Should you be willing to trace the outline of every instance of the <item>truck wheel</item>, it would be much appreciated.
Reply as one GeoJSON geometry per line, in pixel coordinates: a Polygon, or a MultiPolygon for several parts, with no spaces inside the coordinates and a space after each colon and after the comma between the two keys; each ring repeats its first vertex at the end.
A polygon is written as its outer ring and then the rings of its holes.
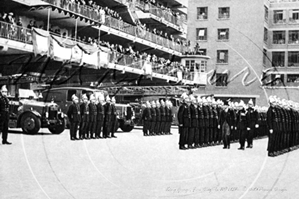
{"type": "Polygon", "coordinates": [[[127,125],[124,124],[119,127],[121,128],[123,132],[129,132],[133,130],[134,126],[126,124],[127,125]]]}
{"type": "Polygon", "coordinates": [[[62,133],[65,129],[66,124],[66,120],[64,119],[63,119],[61,124],[51,127],[48,128],[51,133],[54,134],[58,134],[62,133]]]}
{"type": "Polygon", "coordinates": [[[22,116],[21,121],[21,127],[23,131],[23,132],[31,134],[37,134],[41,127],[41,120],[37,116],[32,113],[26,113],[22,116]]]}

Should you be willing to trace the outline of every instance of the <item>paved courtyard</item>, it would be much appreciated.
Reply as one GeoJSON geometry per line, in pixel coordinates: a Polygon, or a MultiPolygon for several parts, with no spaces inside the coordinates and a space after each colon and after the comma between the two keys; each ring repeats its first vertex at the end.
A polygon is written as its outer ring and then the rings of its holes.
{"type": "Polygon", "coordinates": [[[299,198],[299,149],[277,157],[268,157],[266,149],[267,145],[267,139],[255,140],[253,149],[243,151],[237,150],[238,144],[232,144],[230,149],[225,150],[220,146],[182,151],[178,149],[178,141],[179,137],[177,128],[172,129],[172,135],[144,137],[140,128],[128,133],[117,132],[118,139],[108,139],[69,141],[69,130],[59,135],[52,135],[45,128],[37,135],[29,135],[23,134],[17,129],[10,132],[8,140],[14,144],[10,145],[0,145],[1,162],[0,167],[0,198],[42,199],[46,198],[61,199],[75,198],[80,199],[104,199],[108,198],[115,199],[154,199],[158,198],[169,199],[179,198],[198,199],[237,199],[241,198],[250,199],[294,199],[299,198]]]}

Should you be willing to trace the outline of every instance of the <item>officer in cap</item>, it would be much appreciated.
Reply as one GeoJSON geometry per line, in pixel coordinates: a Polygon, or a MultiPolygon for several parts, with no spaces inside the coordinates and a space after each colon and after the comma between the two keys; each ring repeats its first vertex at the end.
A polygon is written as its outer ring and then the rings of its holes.
{"type": "Polygon", "coordinates": [[[146,102],[146,107],[144,109],[142,114],[143,126],[143,134],[144,136],[148,136],[150,134],[151,120],[151,105],[149,101],[146,102]]]}
{"type": "Polygon", "coordinates": [[[188,133],[189,129],[191,126],[191,114],[189,104],[189,98],[185,92],[181,97],[182,99],[182,103],[180,107],[179,108],[177,116],[178,117],[179,129],[179,135],[180,133],[179,142],[179,149],[183,150],[184,149],[188,149],[184,146],[187,144],[188,133]]]}
{"type": "Polygon", "coordinates": [[[252,99],[250,99],[248,103],[248,107],[246,116],[247,118],[247,129],[248,133],[247,142],[247,148],[252,148],[253,146],[253,138],[255,129],[259,128],[258,127],[258,113],[253,107],[254,105],[252,99]]]}
{"type": "Polygon", "coordinates": [[[97,111],[96,134],[95,136],[98,140],[98,138],[102,138],[103,134],[101,137],[101,132],[103,132],[104,116],[105,118],[104,109],[104,95],[102,94],[98,96],[97,111]]]}
{"type": "Polygon", "coordinates": [[[267,126],[269,130],[269,134],[268,147],[268,155],[271,156],[275,156],[276,154],[276,137],[278,133],[279,128],[278,127],[278,112],[276,109],[276,99],[274,96],[270,96],[269,99],[269,103],[270,105],[267,112],[267,126]]]}
{"type": "Polygon", "coordinates": [[[95,139],[96,128],[97,116],[97,112],[96,99],[95,95],[91,94],[93,95],[90,95],[89,112],[89,138],[91,139],[95,139]]]}
{"type": "Polygon", "coordinates": [[[196,147],[200,148],[201,147],[203,146],[204,142],[204,118],[203,105],[202,107],[203,103],[203,102],[200,96],[198,96],[197,99],[198,107],[197,105],[198,115],[198,125],[197,129],[198,133],[195,134],[195,143],[196,147]],[[196,137],[199,135],[199,138],[196,137]]]}
{"type": "Polygon", "coordinates": [[[203,146],[205,146],[205,147],[209,144],[210,134],[210,107],[209,107],[207,99],[204,96],[202,99],[203,103],[203,107],[204,121],[204,142],[203,146]]]}
{"type": "Polygon", "coordinates": [[[79,135],[79,139],[86,139],[88,138],[89,122],[89,113],[88,98],[86,94],[83,94],[82,97],[82,104],[80,105],[81,121],[79,135]]]}
{"type": "Polygon", "coordinates": [[[3,145],[6,144],[8,145],[13,144],[7,141],[8,136],[8,132],[9,114],[9,99],[7,98],[8,92],[8,91],[5,85],[4,84],[1,88],[0,99],[0,130],[2,133],[2,143],[3,145]]]}
{"type": "Polygon", "coordinates": [[[191,102],[190,107],[191,121],[191,125],[190,129],[188,133],[188,148],[192,148],[197,147],[193,144],[195,144],[195,138],[199,140],[198,123],[198,111],[196,103],[197,102],[195,97],[193,95],[189,95],[191,96],[189,97],[191,102]]]}
{"type": "Polygon", "coordinates": [[[77,135],[78,126],[79,126],[81,120],[80,107],[78,98],[75,94],[73,95],[72,96],[72,103],[69,107],[67,113],[68,118],[70,123],[70,139],[73,140],[78,140],[77,135]]]}

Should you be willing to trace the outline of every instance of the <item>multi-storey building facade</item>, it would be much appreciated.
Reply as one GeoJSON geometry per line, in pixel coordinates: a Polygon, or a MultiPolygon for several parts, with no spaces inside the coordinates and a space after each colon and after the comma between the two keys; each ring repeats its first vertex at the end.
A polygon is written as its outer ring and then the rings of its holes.
{"type": "Polygon", "coordinates": [[[186,27],[186,6],[179,0],[144,1],[140,0],[76,0],[72,1],[56,0],[4,0],[0,10],[0,57],[1,61],[0,74],[5,77],[13,78],[17,76],[28,77],[32,82],[47,83],[55,81],[69,85],[93,85],[105,87],[109,86],[118,87],[130,86],[134,88],[138,86],[153,86],[194,85],[193,78],[187,79],[185,75],[178,75],[182,69],[180,67],[180,59],[185,47],[186,27]]]}
{"type": "Polygon", "coordinates": [[[259,105],[267,105],[267,96],[272,95],[276,95],[280,97],[298,101],[299,91],[299,46],[298,42],[299,38],[299,1],[295,0],[274,0],[270,1],[254,0],[238,1],[240,0],[227,0],[223,1],[213,0],[189,0],[188,19],[188,33],[187,38],[191,41],[192,47],[198,43],[197,50],[211,57],[207,66],[207,85],[198,89],[198,93],[213,94],[219,98],[230,99],[236,101],[243,99],[247,101],[251,98],[256,100],[259,105]]]}

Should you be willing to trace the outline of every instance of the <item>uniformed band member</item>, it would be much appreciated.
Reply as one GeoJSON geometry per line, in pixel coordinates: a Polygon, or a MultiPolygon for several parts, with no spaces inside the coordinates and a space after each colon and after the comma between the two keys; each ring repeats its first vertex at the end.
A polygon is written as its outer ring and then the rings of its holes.
{"type": "Polygon", "coordinates": [[[150,135],[153,135],[151,136],[155,135],[156,119],[157,118],[156,115],[156,104],[153,100],[151,103],[151,110],[150,108],[151,116],[151,124],[150,131],[150,135]]]}
{"type": "Polygon", "coordinates": [[[165,130],[166,122],[167,122],[166,109],[165,103],[162,99],[160,102],[160,111],[161,117],[160,128],[159,132],[161,136],[162,135],[166,134],[165,130]]]}
{"type": "Polygon", "coordinates": [[[190,127],[188,133],[188,148],[193,148],[195,147],[194,142],[195,144],[195,136],[196,138],[200,137],[198,135],[197,127],[198,129],[198,111],[196,103],[196,98],[192,95],[190,95],[190,101],[191,103],[189,109],[190,107],[190,112],[191,120],[190,127]]]}
{"type": "Polygon", "coordinates": [[[151,119],[151,105],[149,101],[147,101],[146,104],[145,110],[144,108],[142,115],[143,125],[143,134],[144,136],[148,136],[150,135],[151,119]]]}
{"type": "Polygon", "coordinates": [[[82,101],[83,101],[81,105],[80,106],[81,119],[79,135],[79,139],[88,139],[89,121],[89,111],[88,98],[85,93],[84,95],[83,93],[82,97],[82,101]]]}
{"type": "Polygon", "coordinates": [[[0,99],[0,132],[2,132],[2,143],[3,145],[6,144],[8,145],[13,144],[7,141],[8,136],[8,132],[9,114],[9,100],[7,97],[8,91],[5,85],[4,84],[1,88],[0,99]]]}
{"type": "Polygon", "coordinates": [[[104,106],[104,110],[105,116],[103,130],[103,138],[110,138],[109,135],[111,130],[112,122],[111,105],[111,100],[109,96],[106,97],[106,102],[104,106]]]}
{"type": "Polygon", "coordinates": [[[246,111],[245,105],[243,101],[242,100],[239,104],[239,110],[237,116],[237,124],[238,124],[237,128],[239,132],[240,136],[239,140],[240,144],[240,148],[237,149],[241,150],[244,150],[245,148],[245,142],[247,135],[248,131],[247,126],[248,126],[247,115],[247,109],[246,111]]]}
{"type": "Polygon", "coordinates": [[[269,99],[270,106],[267,112],[267,126],[269,130],[268,151],[268,155],[273,157],[287,152],[298,148],[299,142],[299,104],[288,100],[281,99],[275,96],[270,96],[269,99]]]}
{"type": "Polygon", "coordinates": [[[68,118],[70,122],[70,139],[73,140],[78,140],[77,133],[78,128],[81,121],[80,107],[78,97],[75,95],[73,95],[72,98],[73,103],[69,106],[67,113],[68,118]]]}
{"type": "Polygon", "coordinates": [[[114,134],[117,128],[118,124],[118,117],[115,105],[116,101],[115,97],[112,97],[111,102],[111,126],[110,130],[111,136],[109,137],[113,138],[117,138],[114,134]]]}
{"type": "Polygon", "coordinates": [[[179,108],[177,118],[178,116],[179,130],[180,137],[179,140],[179,149],[187,149],[185,145],[189,143],[187,141],[188,137],[188,133],[190,129],[191,125],[191,115],[189,103],[190,103],[189,98],[185,93],[181,96],[182,100],[182,103],[180,107],[179,108]]]}
{"type": "Polygon", "coordinates": [[[253,102],[251,98],[248,103],[247,116],[246,114],[247,120],[247,129],[248,133],[247,142],[247,148],[252,148],[253,146],[253,140],[255,129],[259,128],[258,127],[258,112],[253,107],[253,102]]]}
{"type": "Polygon", "coordinates": [[[169,135],[173,134],[171,132],[171,126],[173,121],[173,117],[172,106],[173,106],[171,101],[167,100],[166,103],[166,120],[165,133],[169,135]]]}
{"type": "Polygon", "coordinates": [[[159,101],[156,101],[156,109],[155,107],[156,114],[156,118],[155,133],[156,135],[160,135],[161,134],[160,129],[161,131],[161,114],[160,105],[159,101]]]}

